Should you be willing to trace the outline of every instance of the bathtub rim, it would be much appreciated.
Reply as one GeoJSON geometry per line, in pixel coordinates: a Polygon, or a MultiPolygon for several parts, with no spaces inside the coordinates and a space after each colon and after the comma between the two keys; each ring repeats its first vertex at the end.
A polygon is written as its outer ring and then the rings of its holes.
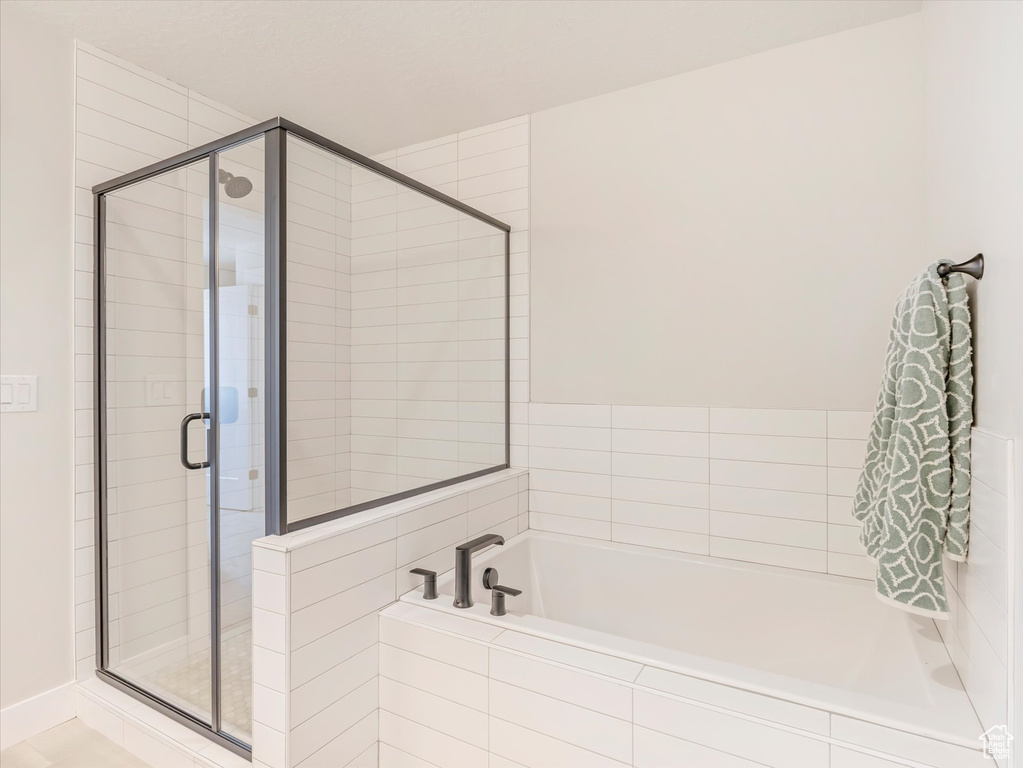
{"type": "MultiPolygon", "coordinates": [[[[399,601],[486,624],[505,632],[520,633],[720,686],[799,705],[834,716],[845,717],[978,751],[982,726],[931,618],[912,616],[915,621],[930,622],[935,638],[932,642],[934,655],[943,655],[942,665],[950,668],[959,687],[953,689],[933,681],[930,691],[944,691],[953,701],[929,702],[929,708],[914,707],[898,702],[707,657],[551,619],[516,613],[513,600],[508,601],[508,615],[494,618],[489,612],[489,602],[479,601],[469,609],[457,609],[450,604],[453,570],[438,575],[439,598],[425,601],[418,587],[399,596],[399,601]],[[931,724],[937,714],[945,716],[939,728],[931,724]],[[957,711],[949,714],[942,705],[952,703],[957,711]]],[[[596,549],[630,553],[672,561],[694,563],[730,571],[760,573],[846,585],[863,581],[862,579],[686,553],[528,529],[506,542],[505,547],[492,547],[474,557],[474,565],[487,563],[512,547],[520,546],[531,540],[547,540],[596,549]]],[[[628,684],[643,685],[632,679],[628,684]]]]}

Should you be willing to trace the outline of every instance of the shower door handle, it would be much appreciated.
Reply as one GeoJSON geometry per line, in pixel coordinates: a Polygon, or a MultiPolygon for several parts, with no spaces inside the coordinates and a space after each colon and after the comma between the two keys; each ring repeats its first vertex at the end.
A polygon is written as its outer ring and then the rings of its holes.
{"type": "Polygon", "coordinates": [[[182,465],[187,469],[192,470],[208,468],[210,464],[208,460],[197,463],[189,461],[187,454],[188,450],[187,430],[188,426],[192,421],[199,420],[206,420],[210,418],[209,412],[200,412],[187,414],[180,423],[180,460],[182,465]]]}

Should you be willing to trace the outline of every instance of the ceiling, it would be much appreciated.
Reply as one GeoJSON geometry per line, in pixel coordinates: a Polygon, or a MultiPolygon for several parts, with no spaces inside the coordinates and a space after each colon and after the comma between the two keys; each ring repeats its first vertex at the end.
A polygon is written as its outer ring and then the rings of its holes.
{"type": "Polygon", "coordinates": [[[280,114],[364,153],[372,154],[798,42],[919,11],[921,0],[475,0],[389,0],[4,0],[4,4],[258,119],[280,114]]]}

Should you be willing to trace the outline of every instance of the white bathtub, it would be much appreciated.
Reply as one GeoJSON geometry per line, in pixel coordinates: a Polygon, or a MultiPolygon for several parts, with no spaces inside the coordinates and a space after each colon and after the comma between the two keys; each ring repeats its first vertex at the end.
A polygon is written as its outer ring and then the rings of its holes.
{"type": "Polygon", "coordinates": [[[476,555],[472,579],[475,605],[465,611],[452,607],[452,573],[439,579],[440,598],[426,602],[418,589],[403,596],[404,602],[677,673],[954,744],[977,750],[981,728],[932,620],[902,613],[877,601],[867,581],[715,559],[533,531],[528,531],[504,545],[476,555]],[[507,599],[508,615],[493,618],[489,613],[489,593],[481,584],[485,567],[498,567],[502,584],[524,590],[521,596],[507,599]]]}

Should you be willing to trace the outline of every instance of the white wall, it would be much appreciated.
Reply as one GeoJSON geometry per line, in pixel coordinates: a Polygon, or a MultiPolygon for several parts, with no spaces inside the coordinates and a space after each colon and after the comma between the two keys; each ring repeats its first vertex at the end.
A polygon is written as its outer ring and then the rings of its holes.
{"type": "Polygon", "coordinates": [[[845,32],[539,113],[531,117],[531,326],[528,464],[531,470],[530,524],[533,528],[863,578],[872,576],[849,508],[861,465],[894,303],[908,279],[928,262],[922,247],[922,54],[920,17],[914,16],[845,32]]]}
{"type": "MultiPolygon", "coordinates": [[[[73,480],[72,403],[72,230],[74,153],[74,44],[4,8],[0,17],[0,208],[0,369],[5,374],[38,374],[38,412],[0,415],[0,614],[0,696],[6,743],[9,729],[24,723],[11,707],[73,680],[72,484],[73,480]]],[[[41,716],[62,718],[51,702],[41,716]]]]}
{"type": "Polygon", "coordinates": [[[535,114],[532,118],[531,155],[532,302],[531,399],[539,402],[870,410],[874,404],[893,303],[907,280],[929,260],[921,246],[922,111],[920,17],[915,15],[806,42],[535,114]]]}
{"type": "MultiPolygon", "coordinates": [[[[988,260],[985,280],[970,287],[974,335],[976,426],[1015,439],[1014,475],[1017,500],[994,543],[1008,552],[1015,521],[1016,635],[1016,672],[1023,665],[1021,616],[1023,533],[1019,488],[1023,488],[1023,403],[1021,399],[1023,368],[1020,343],[1023,325],[1019,298],[1023,267],[1023,4],[1012,2],[927,2],[924,11],[925,93],[925,246],[931,256],[960,259],[982,250],[988,260]]],[[[1023,730],[1023,706],[1017,705],[1015,732],[1017,745],[1023,730]]],[[[966,605],[972,611],[981,606],[966,605]]]]}

